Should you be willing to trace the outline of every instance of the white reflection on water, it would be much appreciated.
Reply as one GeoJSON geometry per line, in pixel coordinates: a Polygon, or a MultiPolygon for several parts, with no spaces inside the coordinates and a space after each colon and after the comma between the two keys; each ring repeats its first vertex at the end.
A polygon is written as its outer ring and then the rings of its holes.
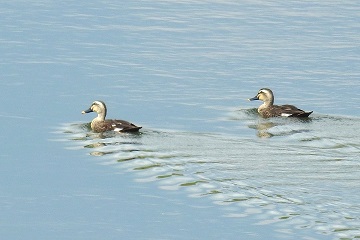
{"type": "Polygon", "coordinates": [[[200,133],[162,130],[158,131],[144,130],[139,134],[96,134],[88,131],[86,125],[76,123],[63,125],[58,132],[66,142],[70,149],[85,149],[90,155],[98,157],[99,164],[109,165],[134,174],[134,179],[138,184],[154,182],[160,189],[172,191],[183,191],[191,198],[208,198],[223,211],[223,216],[231,218],[251,218],[259,225],[273,225],[277,232],[285,234],[299,234],[302,229],[309,229],[321,235],[331,235],[337,238],[347,238],[360,237],[359,181],[360,177],[358,157],[360,152],[360,145],[357,132],[351,130],[358,126],[358,119],[337,117],[317,116],[307,121],[288,119],[260,119],[251,115],[251,110],[249,114],[232,112],[229,117],[233,121],[246,115],[245,121],[258,137],[246,138],[230,135],[211,133],[200,133]]]}

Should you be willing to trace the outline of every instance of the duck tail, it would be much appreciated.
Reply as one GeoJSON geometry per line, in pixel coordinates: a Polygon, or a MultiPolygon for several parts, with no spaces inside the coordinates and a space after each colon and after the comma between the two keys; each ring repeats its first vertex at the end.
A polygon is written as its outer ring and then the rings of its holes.
{"type": "Polygon", "coordinates": [[[304,112],[292,114],[291,117],[299,117],[304,118],[302,117],[307,117],[314,111],[309,111],[311,112],[304,112]]]}

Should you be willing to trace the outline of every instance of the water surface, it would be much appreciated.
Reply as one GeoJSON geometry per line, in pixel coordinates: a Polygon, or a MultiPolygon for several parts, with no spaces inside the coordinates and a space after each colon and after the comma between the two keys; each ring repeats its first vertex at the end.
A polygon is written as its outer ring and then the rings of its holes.
{"type": "Polygon", "coordinates": [[[271,1],[136,1],[50,2],[38,0],[5,2],[0,9],[2,33],[0,37],[1,99],[3,108],[0,117],[2,123],[1,156],[0,234],[9,239],[42,238],[67,239],[237,239],[240,235],[247,239],[352,239],[360,237],[359,180],[359,80],[360,72],[359,49],[360,5],[352,1],[335,2],[271,1]],[[93,134],[86,125],[95,115],[80,115],[97,98],[108,103],[108,117],[126,119],[144,127],[140,134],[93,134]],[[309,120],[287,119],[260,119],[255,108],[261,103],[245,101],[264,86],[274,90],[276,104],[292,103],[305,110],[314,111],[309,120]]]}

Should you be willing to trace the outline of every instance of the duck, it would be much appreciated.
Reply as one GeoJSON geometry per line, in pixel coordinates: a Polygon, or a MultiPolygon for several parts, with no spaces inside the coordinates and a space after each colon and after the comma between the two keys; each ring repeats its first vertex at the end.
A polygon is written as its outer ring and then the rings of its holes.
{"type": "Polygon", "coordinates": [[[265,118],[276,117],[294,117],[305,118],[309,116],[313,111],[311,111],[307,112],[296,107],[292,105],[274,105],[274,95],[272,91],[268,88],[264,88],[260,89],[255,97],[248,99],[250,101],[259,100],[263,101],[263,104],[259,106],[258,111],[258,112],[261,116],[265,118]]]}
{"type": "Polygon", "coordinates": [[[137,126],[134,124],[124,120],[118,120],[104,119],[106,118],[107,110],[106,104],[102,101],[98,100],[95,100],[87,110],[82,111],[82,114],[84,114],[92,112],[95,112],[99,115],[91,121],[91,129],[95,132],[104,132],[108,131],[123,132],[136,132],[143,127],[137,126]]]}

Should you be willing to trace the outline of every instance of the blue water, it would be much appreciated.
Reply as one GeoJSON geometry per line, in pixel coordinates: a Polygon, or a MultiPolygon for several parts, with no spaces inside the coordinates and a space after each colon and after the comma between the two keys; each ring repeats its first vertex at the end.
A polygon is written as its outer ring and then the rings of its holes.
{"type": "Polygon", "coordinates": [[[335,2],[271,1],[133,1],[51,2],[38,0],[4,2],[0,8],[1,33],[0,38],[1,137],[0,198],[0,237],[8,239],[162,239],[354,239],[360,237],[359,159],[360,147],[359,134],[360,4],[352,1],[335,2]],[[97,98],[107,103],[109,118],[126,119],[144,127],[140,134],[94,134],[86,126],[95,115],[80,115],[97,98]],[[269,87],[274,91],[276,104],[294,104],[303,110],[314,111],[309,120],[285,119],[261,119],[255,111],[260,103],[246,101],[262,87],[269,87]]]}

